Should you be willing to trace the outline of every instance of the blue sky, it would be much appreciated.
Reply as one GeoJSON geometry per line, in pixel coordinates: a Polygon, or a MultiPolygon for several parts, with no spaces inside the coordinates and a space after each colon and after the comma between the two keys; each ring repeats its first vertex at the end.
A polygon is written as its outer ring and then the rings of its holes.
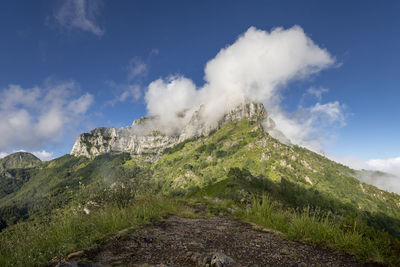
{"type": "Polygon", "coordinates": [[[148,86],[152,81],[172,75],[180,75],[190,78],[198,86],[204,85],[204,67],[221,49],[233,43],[252,26],[268,32],[277,27],[290,28],[298,24],[310,39],[322,49],[326,49],[336,64],[306,79],[289,83],[281,92],[281,108],[286,112],[295,112],[301,106],[339,102],[342,119],[340,126],[330,127],[329,141],[322,143],[325,153],[354,165],[372,159],[381,159],[384,165],[390,160],[389,170],[398,168],[396,158],[400,157],[399,121],[400,109],[400,54],[398,50],[400,46],[400,3],[396,1],[153,1],[39,1],[2,1],[0,11],[0,83],[1,105],[0,134],[4,142],[0,143],[0,155],[19,150],[48,152],[41,155],[56,157],[69,152],[78,134],[98,126],[122,127],[131,124],[133,120],[147,114],[145,96],[148,86]],[[321,99],[307,92],[311,87],[322,92],[321,99]]]}

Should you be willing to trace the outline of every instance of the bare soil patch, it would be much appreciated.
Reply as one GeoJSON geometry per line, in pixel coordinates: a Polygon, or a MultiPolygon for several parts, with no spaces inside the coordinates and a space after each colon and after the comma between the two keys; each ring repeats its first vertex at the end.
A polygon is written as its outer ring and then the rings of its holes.
{"type": "Polygon", "coordinates": [[[202,266],[203,258],[211,253],[220,252],[235,260],[235,266],[363,266],[351,256],[315,246],[287,240],[283,238],[278,234],[255,229],[252,225],[236,220],[224,217],[216,217],[192,219],[172,216],[166,219],[143,226],[137,229],[121,231],[118,235],[110,239],[102,246],[94,247],[78,253],[67,260],[72,261],[87,261],[107,266],[153,266],[202,266]]]}

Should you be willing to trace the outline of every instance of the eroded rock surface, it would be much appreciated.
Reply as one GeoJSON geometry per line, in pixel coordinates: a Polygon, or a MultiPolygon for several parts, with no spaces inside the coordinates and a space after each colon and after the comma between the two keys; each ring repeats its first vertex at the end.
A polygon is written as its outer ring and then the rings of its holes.
{"type": "Polygon", "coordinates": [[[148,118],[144,117],[133,122],[131,126],[118,129],[101,127],[95,129],[88,133],[84,133],[79,136],[76,141],[70,155],[83,156],[91,158],[101,154],[112,152],[127,152],[133,154],[159,154],[165,149],[191,138],[208,135],[212,131],[218,128],[225,123],[246,118],[254,121],[261,122],[267,119],[268,115],[264,107],[261,103],[246,102],[239,105],[226,114],[216,123],[208,123],[207,118],[204,117],[202,106],[194,112],[187,124],[183,127],[181,131],[175,134],[164,134],[162,130],[157,128],[157,117],[153,118],[148,118]]]}

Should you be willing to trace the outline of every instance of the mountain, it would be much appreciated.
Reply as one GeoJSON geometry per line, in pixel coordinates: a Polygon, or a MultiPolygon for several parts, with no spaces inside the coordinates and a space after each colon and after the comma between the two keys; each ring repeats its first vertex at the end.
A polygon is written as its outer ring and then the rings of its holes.
{"type": "MultiPolygon", "coordinates": [[[[21,221],[42,220],[71,211],[75,218],[88,213],[86,209],[95,211],[116,204],[119,212],[130,203],[144,203],[136,200],[137,196],[150,194],[151,198],[160,195],[167,197],[168,201],[187,201],[191,206],[191,200],[206,203],[212,210],[243,214],[240,216],[249,216],[251,209],[256,207],[261,200],[269,199],[277,204],[265,207],[268,214],[273,210],[279,214],[276,225],[284,225],[278,230],[285,232],[291,230],[289,216],[303,216],[318,221],[315,216],[320,216],[324,222],[333,224],[343,236],[330,242],[342,242],[340,249],[345,249],[348,243],[365,238],[385,243],[388,248],[377,245],[367,245],[371,248],[390,251],[397,246],[397,241],[390,241],[392,237],[400,238],[400,195],[381,190],[358,180],[358,172],[311,151],[292,144],[274,127],[274,123],[261,103],[245,102],[230,110],[215,124],[208,124],[203,118],[203,106],[193,112],[182,129],[171,135],[163,134],[157,126],[157,118],[142,118],[126,128],[97,128],[88,133],[81,134],[76,141],[71,154],[27,168],[13,169],[12,179],[22,181],[14,189],[0,194],[0,220],[6,229],[21,221]],[[341,241],[351,229],[354,240],[341,241]],[[220,210],[221,203],[228,203],[228,208],[220,210]]],[[[327,236],[329,232],[323,232],[316,243],[329,245],[321,236],[327,236]]],[[[367,255],[378,255],[375,250],[367,255]]]]}
{"type": "Polygon", "coordinates": [[[201,190],[220,182],[229,180],[230,170],[239,170],[269,186],[263,190],[272,193],[293,206],[316,206],[334,212],[351,213],[370,213],[371,222],[379,217],[378,224],[383,225],[392,232],[400,234],[400,225],[387,223],[392,219],[400,219],[400,195],[380,190],[357,179],[359,173],[347,167],[318,154],[297,146],[283,143],[271,136],[270,131],[275,131],[272,121],[262,104],[246,102],[227,112],[213,128],[201,119],[202,107],[195,111],[185,127],[178,134],[170,136],[163,134],[155,128],[147,127],[155,119],[143,118],[134,122],[132,126],[120,129],[110,128],[97,128],[89,133],[80,134],[70,154],[43,164],[38,168],[28,169],[18,175],[28,181],[17,191],[1,199],[0,207],[13,206],[31,213],[33,208],[39,210],[40,206],[55,207],[69,201],[68,190],[77,191],[80,183],[90,186],[99,182],[110,185],[116,182],[127,169],[132,177],[140,173],[146,173],[149,179],[158,184],[161,191],[168,194],[184,194],[201,190]],[[142,129],[147,129],[144,135],[139,133],[142,129]],[[39,201],[41,205],[32,204],[39,201]]]}
{"type": "Polygon", "coordinates": [[[42,161],[31,153],[23,152],[17,152],[15,153],[11,154],[1,159],[0,160],[0,171],[7,169],[24,168],[25,168],[33,167],[37,165],[42,161]]]}
{"type": "Polygon", "coordinates": [[[198,110],[194,111],[190,119],[180,132],[170,135],[166,135],[157,125],[157,117],[153,118],[148,118],[144,117],[138,120],[134,121],[132,125],[121,129],[100,127],[95,129],[88,133],[84,133],[79,136],[76,141],[70,155],[79,156],[83,156],[91,158],[101,154],[112,152],[125,152],[136,155],[141,154],[149,154],[160,155],[166,148],[170,148],[179,143],[195,137],[204,136],[208,134],[222,125],[231,121],[238,120],[246,118],[256,122],[260,122],[266,120],[273,123],[262,104],[246,101],[227,113],[215,124],[209,124],[203,118],[204,106],[200,106],[198,110]]]}
{"type": "MultiPolygon", "coordinates": [[[[179,194],[200,189],[225,179],[232,168],[249,171],[253,177],[260,177],[280,189],[280,195],[295,206],[304,205],[322,206],[334,212],[342,210],[352,210],[352,212],[369,212],[379,214],[375,216],[400,218],[400,199],[398,195],[381,190],[365,182],[366,172],[356,171],[323,156],[292,144],[284,135],[275,128],[275,124],[261,103],[246,101],[229,111],[215,124],[208,124],[202,117],[203,106],[194,112],[182,130],[174,135],[163,134],[157,127],[156,118],[141,118],[128,127],[119,129],[111,128],[99,128],[79,136],[70,155],[93,158],[99,155],[111,152],[117,153],[128,152],[137,163],[139,157],[149,164],[146,166],[151,170],[153,179],[159,178],[165,192],[173,191],[179,194]],[[308,199],[304,201],[303,194],[306,194],[308,199]],[[302,200],[296,198],[298,192],[302,200]]],[[[392,232],[400,232],[400,227],[388,225],[392,232]]]]}

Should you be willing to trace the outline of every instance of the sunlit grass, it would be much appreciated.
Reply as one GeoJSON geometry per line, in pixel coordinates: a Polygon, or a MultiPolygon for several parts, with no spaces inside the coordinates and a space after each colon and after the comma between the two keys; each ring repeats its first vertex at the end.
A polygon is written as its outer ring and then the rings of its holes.
{"type": "Polygon", "coordinates": [[[65,257],[68,253],[86,248],[101,241],[106,237],[122,229],[147,223],[152,220],[157,219],[172,214],[178,214],[180,211],[180,202],[158,196],[147,196],[137,200],[135,205],[122,208],[115,206],[108,206],[94,210],[89,214],[85,214],[81,212],[66,211],[53,218],[50,223],[40,223],[30,222],[20,223],[9,228],[0,234],[0,266],[32,266],[45,264],[54,257],[61,258],[65,257]]]}
{"type": "Polygon", "coordinates": [[[398,266],[400,263],[400,249],[398,241],[385,232],[381,231],[377,231],[365,225],[357,225],[356,221],[350,226],[343,220],[329,213],[324,213],[318,210],[311,210],[309,207],[301,210],[284,209],[276,202],[264,195],[261,199],[254,198],[250,209],[240,215],[242,219],[255,223],[262,226],[282,232],[289,239],[302,241],[308,243],[315,244],[345,252],[355,255],[362,262],[370,261],[398,266]]]}

